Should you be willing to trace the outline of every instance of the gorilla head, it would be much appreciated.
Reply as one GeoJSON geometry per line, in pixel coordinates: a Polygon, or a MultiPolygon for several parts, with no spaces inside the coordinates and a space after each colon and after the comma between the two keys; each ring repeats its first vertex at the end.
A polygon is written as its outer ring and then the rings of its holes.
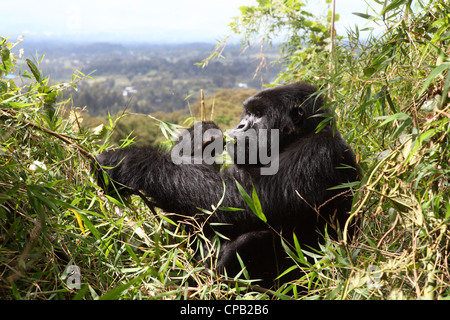
{"type": "Polygon", "coordinates": [[[309,84],[300,82],[288,85],[270,88],[263,90],[246,100],[243,104],[243,111],[239,124],[227,133],[235,139],[234,143],[229,143],[227,149],[236,165],[251,166],[262,166],[268,164],[260,158],[265,154],[271,159],[275,156],[271,151],[281,151],[295,139],[314,131],[319,123],[324,119],[322,115],[328,113],[327,109],[323,107],[323,98],[317,94],[315,87],[309,84]],[[278,143],[274,149],[273,143],[278,143]]]}
{"type": "Polygon", "coordinates": [[[297,136],[314,130],[316,126],[322,119],[318,117],[311,118],[311,116],[316,115],[323,106],[323,101],[321,96],[317,95],[315,87],[309,84],[300,82],[288,85],[275,87],[263,90],[246,100],[243,104],[243,111],[240,122],[232,131],[237,134],[250,128],[259,129],[279,129],[281,132],[280,139],[283,141],[290,136],[297,136]]]}

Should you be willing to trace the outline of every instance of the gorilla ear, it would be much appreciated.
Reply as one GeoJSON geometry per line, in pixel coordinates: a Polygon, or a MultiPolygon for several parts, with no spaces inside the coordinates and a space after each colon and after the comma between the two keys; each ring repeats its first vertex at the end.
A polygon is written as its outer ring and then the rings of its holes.
{"type": "Polygon", "coordinates": [[[297,111],[299,119],[300,118],[302,118],[304,114],[304,110],[302,106],[299,106],[297,111]]]}

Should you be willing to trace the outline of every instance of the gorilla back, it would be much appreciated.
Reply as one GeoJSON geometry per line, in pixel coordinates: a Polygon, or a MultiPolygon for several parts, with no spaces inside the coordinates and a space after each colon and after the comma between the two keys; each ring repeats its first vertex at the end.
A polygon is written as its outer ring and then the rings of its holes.
{"type": "MultiPolygon", "coordinates": [[[[204,230],[206,236],[211,239],[216,231],[230,239],[222,241],[216,267],[220,270],[226,269],[228,275],[234,275],[242,269],[236,254],[240,256],[252,278],[261,280],[261,285],[272,286],[277,274],[293,264],[281,246],[280,235],[290,244],[294,233],[302,245],[316,248],[323,237],[326,226],[330,236],[337,237],[338,227],[345,225],[352,202],[352,192],[348,187],[333,188],[359,179],[359,169],[351,149],[329,123],[320,131],[316,132],[317,125],[324,120],[329,111],[323,108],[323,101],[312,85],[301,82],[262,90],[244,102],[242,115],[239,124],[228,133],[237,139],[252,130],[256,133],[247,139],[247,145],[244,149],[245,155],[228,170],[220,171],[215,166],[204,163],[175,165],[172,161],[169,153],[160,152],[152,147],[118,149],[100,154],[97,158],[98,163],[103,166],[121,194],[135,193],[140,190],[153,200],[163,210],[184,216],[188,215],[207,222],[209,227],[204,230]],[[261,169],[271,165],[260,161],[250,161],[250,144],[255,144],[259,149],[261,132],[274,132],[275,129],[279,137],[277,155],[270,155],[279,163],[275,174],[261,174],[261,169]],[[267,219],[266,223],[259,219],[248,206],[237,188],[236,180],[250,193],[254,187],[260,200],[262,210],[267,219]],[[217,209],[213,215],[204,216],[197,208],[217,207],[223,195],[222,207],[242,208],[242,211],[229,211],[217,209]]],[[[102,174],[97,174],[99,185],[106,186],[102,174]]],[[[233,156],[239,152],[230,144],[233,156]]],[[[299,276],[291,271],[289,279],[299,276]]],[[[103,187],[108,193],[115,189],[103,187]]],[[[208,144],[205,137],[201,145],[208,144]]]]}

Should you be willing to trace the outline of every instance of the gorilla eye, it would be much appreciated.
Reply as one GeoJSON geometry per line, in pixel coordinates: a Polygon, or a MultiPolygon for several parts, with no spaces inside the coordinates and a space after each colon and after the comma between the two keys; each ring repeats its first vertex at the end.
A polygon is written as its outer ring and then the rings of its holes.
{"type": "Polygon", "coordinates": [[[262,111],[260,110],[256,110],[253,112],[254,116],[258,117],[258,118],[262,116],[262,111]]]}
{"type": "Polygon", "coordinates": [[[253,108],[250,110],[251,114],[252,114],[256,117],[258,117],[258,118],[263,116],[265,112],[265,110],[263,106],[260,106],[253,108]]]}

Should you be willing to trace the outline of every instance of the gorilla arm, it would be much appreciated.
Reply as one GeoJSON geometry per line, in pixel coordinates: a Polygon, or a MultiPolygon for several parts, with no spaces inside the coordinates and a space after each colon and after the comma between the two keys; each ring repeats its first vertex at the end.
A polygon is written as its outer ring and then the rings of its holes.
{"type": "Polygon", "coordinates": [[[237,188],[234,178],[228,173],[221,173],[212,166],[203,164],[186,164],[176,165],[172,161],[169,153],[160,152],[151,147],[131,147],[123,149],[119,149],[102,153],[96,158],[99,164],[109,176],[109,184],[105,181],[102,169],[98,169],[96,173],[98,183],[108,194],[115,194],[115,187],[121,195],[134,194],[138,191],[142,191],[146,196],[151,197],[156,204],[165,211],[192,216],[200,212],[199,208],[210,210],[212,205],[226,207],[242,208],[245,210],[233,212],[218,210],[209,218],[210,222],[223,223],[234,225],[222,231],[230,235],[255,229],[261,222],[247,207],[237,188]],[[223,182],[225,182],[225,196],[223,202],[219,203],[224,193],[223,182]]]}

